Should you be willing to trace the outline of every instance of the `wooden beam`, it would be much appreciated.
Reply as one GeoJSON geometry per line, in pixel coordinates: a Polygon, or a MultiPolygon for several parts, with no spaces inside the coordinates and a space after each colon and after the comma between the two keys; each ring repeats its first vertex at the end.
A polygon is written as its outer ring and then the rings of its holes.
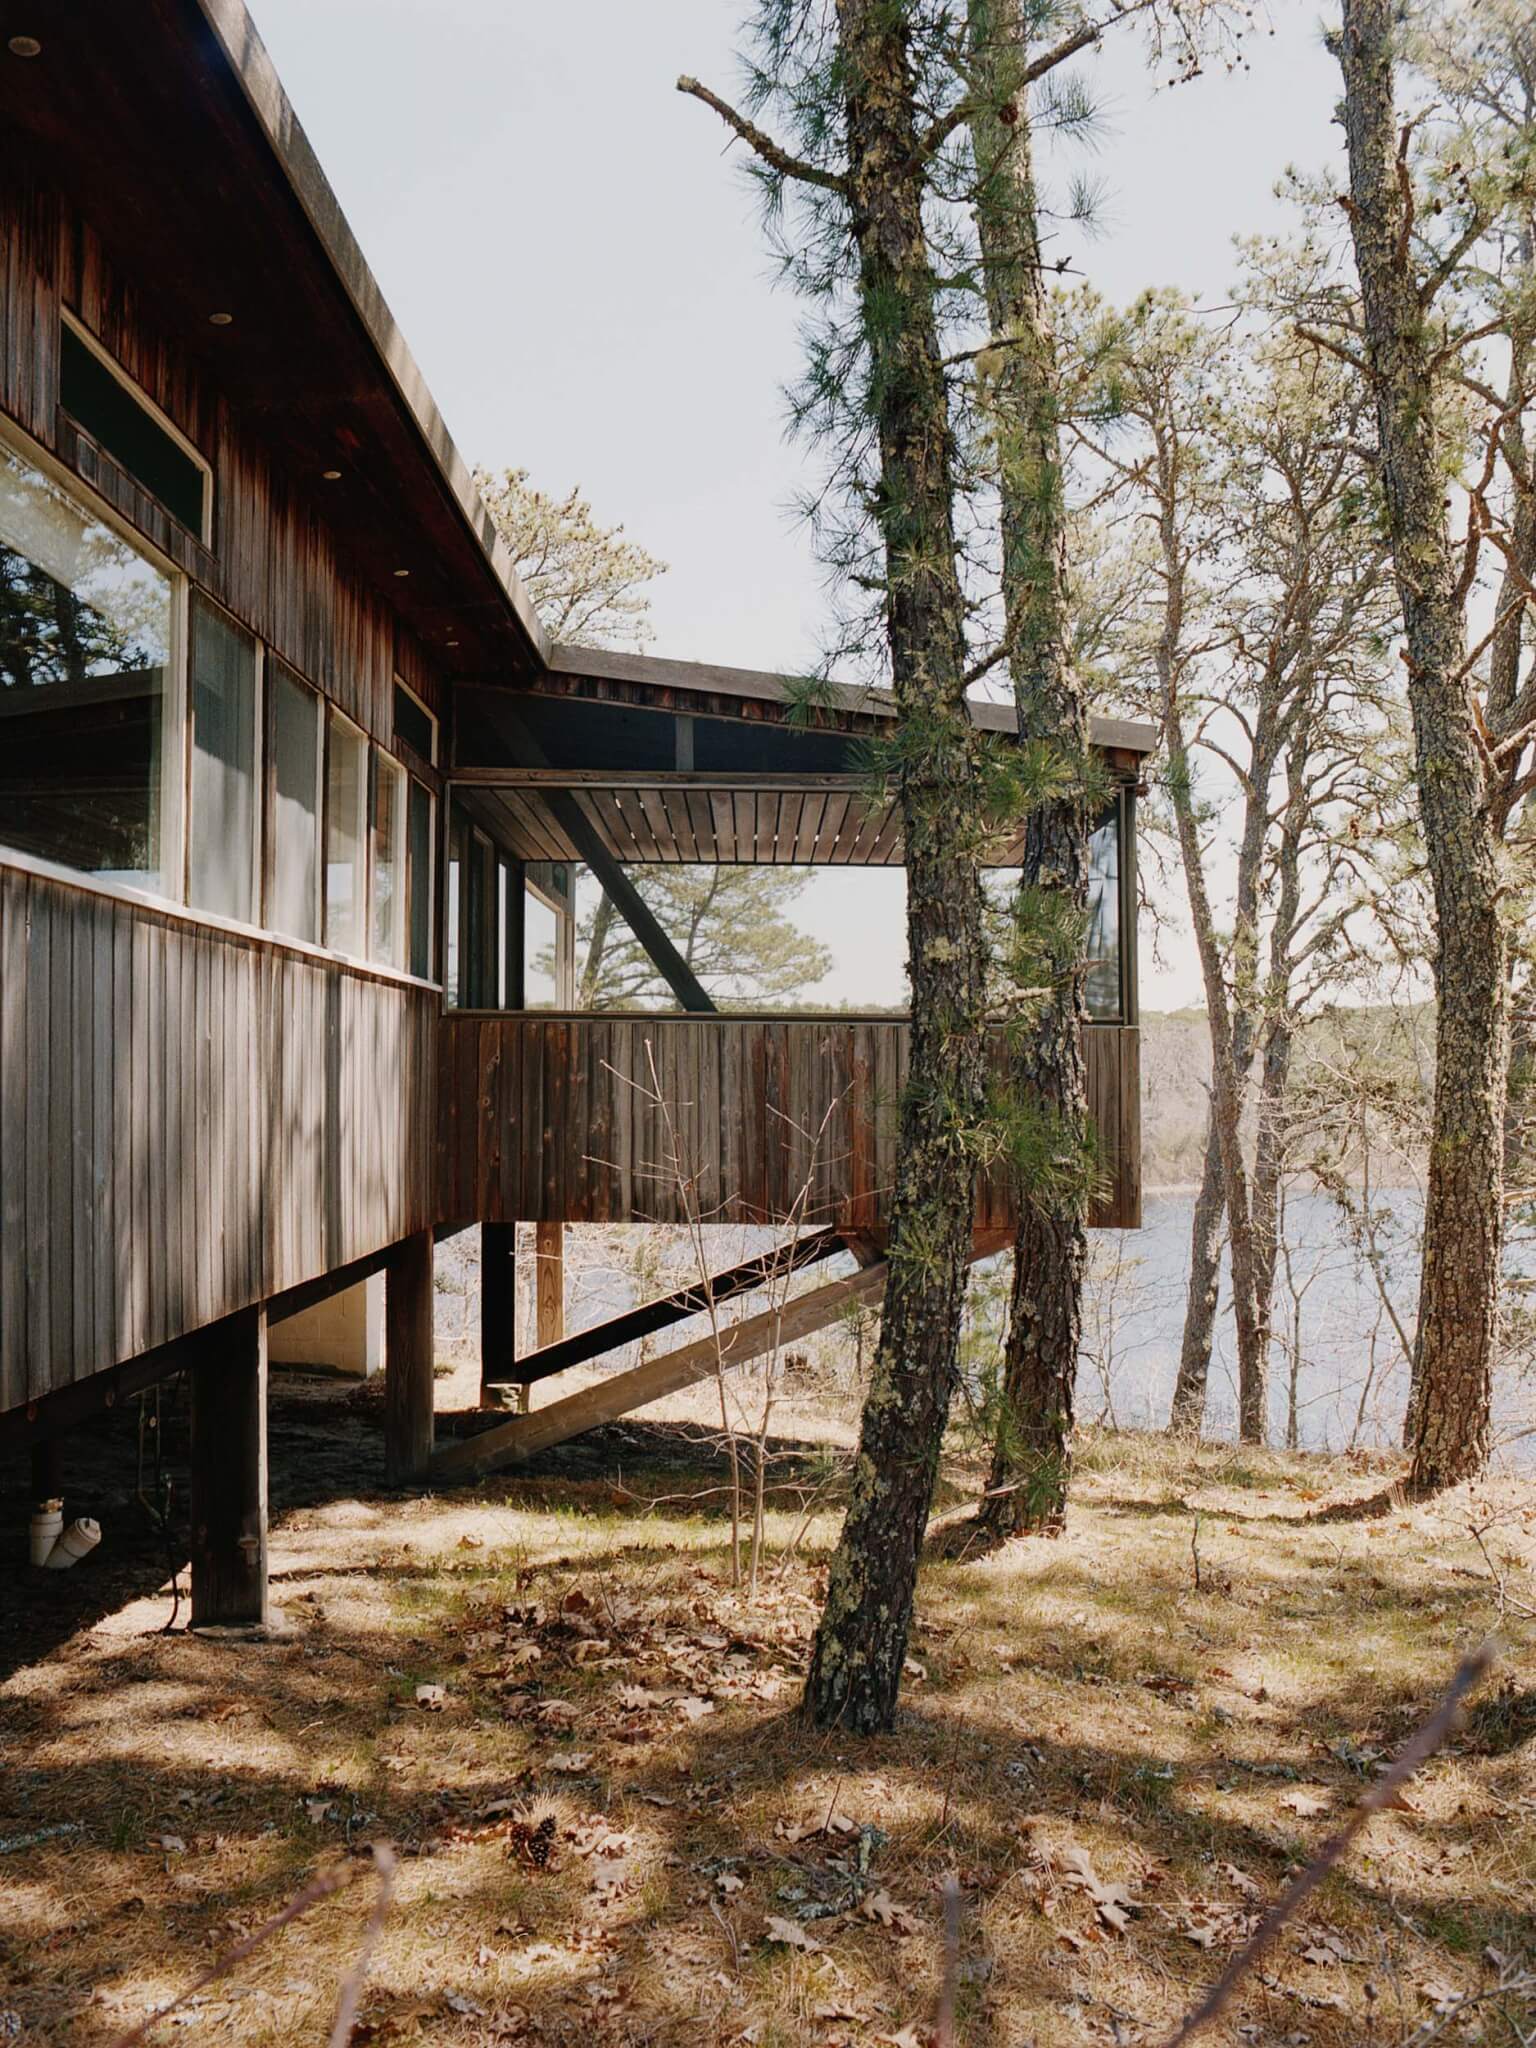
{"type": "MultiPolygon", "coordinates": [[[[546,791],[543,800],[551,816],[612,900],[686,1012],[715,1013],[715,1006],[569,788],[546,791]]],[[[513,711],[503,711],[504,725],[516,738],[530,766],[545,768],[551,766],[539,742],[513,711]]]]}
{"type": "Polygon", "coordinates": [[[739,1323],[724,1331],[723,1358],[718,1359],[712,1335],[702,1338],[511,1421],[445,1446],[433,1458],[432,1477],[443,1480],[476,1478],[618,1418],[653,1401],[714,1375],[720,1363],[727,1371],[826,1326],[853,1304],[877,1300],[882,1296],[890,1267],[883,1261],[739,1323]]]}
{"type": "Polygon", "coordinates": [[[434,1422],[433,1251],[431,1231],[425,1230],[399,1242],[386,1269],[386,1349],[385,1434],[386,1480],[393,1485],[424,1478],[432,1455],[434,1422]]]}
{"type": "Polygon", "coordinates": [[[537,1343],[541,1349],[560,1342],[564,1335],[564,1224],[556,1221],[538,1223],[535,1227],[536,1277],[535,1282],[537,1343]]]}
{"type": "Polygon", "coordinates": [[[260,1628],[268,1621],[267,1516],[268,1468],[267,1417],[268,1367],[265,1309],[257,1307],[230,1318],[205,1335],[191,1375],[191,1627],[260,1628]]]}
{"type": "Polygon", "coordinates": [[[697,1282],[637,1305],[598,1325],[577,1332],[516,1362],[514,1370],[517,1384],[531,1384],[629,1344],[708,1309],[711,1294],[717,1305],[739,1297],[787,1270],[795,1271],[835,1255],[844,1248],[844,1239],[836,1230],[826,1229],[800,1237],[795,1242],[712,1275],[708,1284],[697,1282]]]}
{"type": "Polygon", "coordinates": [[[449,784],[480,788],[546,791],[567,788],[630,790],[716,790],[736,792],[788,793],[860,790],[869,779],[856,771],[766,771],[762,772],[634,769],[541,768],[473,765],[450,769],[449,784]]]}

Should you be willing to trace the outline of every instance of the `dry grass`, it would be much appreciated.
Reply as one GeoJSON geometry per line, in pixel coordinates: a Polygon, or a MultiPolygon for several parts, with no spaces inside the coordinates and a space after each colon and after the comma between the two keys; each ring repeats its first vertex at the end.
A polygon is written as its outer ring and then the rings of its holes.
{"type": "MultiPolygon", "coordinates": [[[[104,2045],[292,1895],[326,1861],[385,1837],[402,1852],[396,1897],[364,1998],[360,2039],[705,2044],[922,2043],[937,1998],[939,1883],[957,1870],[964,1900],[959,2039],[967,2045],[1157,2040],[1207,1983],[1258,1909],[1430,1703],[1461,1652],[1495,1626],[1507,1645],[1502,1677],[1402,1810],[1381,1817],[1242,2000],[1226,2040],[1407,2043],[1447,2000],[1492,1986],[1502,1958],[1536,1957],[1536,1687],[1531,1494],[1510,1484],[1370,1521],[1318,1523],[1320,1507],[1380,1490],[1380,1466],[1172,1449],[1155,1439],[1100,1437],[1085,1444],[1069,1535],[926,1571],[906,1711],[895,1735],[866,1745],[805,1735],[790,1716],[833,1518],[823,1518],[753,1606],[727,1587],[718,1472],[702,1450],[686,1479],[710,1511],[619,1509],[606,1477],[566,1478],[557,1452],[539,1477],[432,1500],[364,1493],[280,1517],[272,1547],[287,1634],[239,1649],[155,1633],[168,1611],[160,1593],[132,1599],[13,1673],[0,1694],[0,1837],[67,1823],[80,1831],[0,1856],[0,2036],[104,2045]],[[538,1869],[510,1821],[558,1821],[554,1867],[538,1869]],[[1113,1909],[1105,1913],[1072,1868],[1084,1851],[1113,1909]]],[[[184,2039],[319,2043],[368,1911],[371,1885],[356,1885],[283,1932],[185,2014],[184,2039]]],[[[1492,1999],[1450,2024],[1446,2039],[1515,2042],[1509,2013],[1492,1999]]],[[[675,1461],[652,1471],[630,1438],[624,1481],[645,1496],[683,1491],[675,1461]]],[[[769,1522],[781,1546],[798,1519],[787,1504],[769,1522]]]]}

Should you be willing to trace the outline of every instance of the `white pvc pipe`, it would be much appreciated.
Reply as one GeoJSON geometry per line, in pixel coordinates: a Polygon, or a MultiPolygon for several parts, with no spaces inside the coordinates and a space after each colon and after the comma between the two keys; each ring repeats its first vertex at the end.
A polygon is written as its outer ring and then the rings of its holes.
{"type": "Polygon", "coordinates": [[[101,1540],[100,1525],[93,1518],[78,1518],[58,1537],[45,1562],[46,1568],[54,1570],[68,1569],[93,1550],[101,1540]]]}
{"type": "Polygon", "coordinates": [[[63,1530],[62,1499],[52,1499],[37,1503],[29,1523],[29,1544],[30,1562],[35,1567],[44,1567],[63,1530]]]}

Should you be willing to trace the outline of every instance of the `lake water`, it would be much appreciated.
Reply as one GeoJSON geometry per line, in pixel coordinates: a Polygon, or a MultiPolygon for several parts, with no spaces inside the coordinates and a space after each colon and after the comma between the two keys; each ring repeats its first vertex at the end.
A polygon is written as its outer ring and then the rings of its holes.
{"type": "MultiPolygon", "coordinates": [[[[1285,1443],[1291,1360],[1297,1359],[1297,1438],[1304,1449],[1398,1445],[1408,1386],[1408,1364],[1374,1276],[1356,1249],[1335,1202],[1320,1192],[1289,1194],[1284,1223],[1290,1259],[1282,1258],[1276,1279],[1271,1357],[1270,1442],[1285,1443]]],[[[1176,1375],[1185,1306],[1194,1196],[1183,1192],[1147,1195],[1141,1231],[1094,1234],[1086,1317],[1087,1339],[1079,1389],[1079,1414],[1135,1427],[1166,1425],[1176,1375]]],[[[1375,1198],[1383,1215],[1379,1241],[1383,1287],[1410,1342],[1415,1327],[1418,1287],[1417,1231],[1421,1205],[1417,1190],[1397,1190],[1375,1198]]],[[[1236,1345],[1224,1264],[1208,1398],[1207,1429],[1212,1436],[1235,1437],[1237,1412],[1236,1345]]],[[[1495,1433],[1510,1438],[1531,1422],[1536,1387],[1509,1369],[1496,1389],[1495,1433]]],[[[1511,1247],[1511,1264],[1526,1273],[1533,1269],[1532,1246],[1524,1241],[1511,1247]]],[[[1515,1449],[1528,1455],[1535,1440],[1526,1438],[1515,1449]]]]}
{"type": "MultiPolygon", "coordinates": [[[[1409,1376],[1401,1344],[1369,1267],[1351,1242],[1337,1206],[1321,1193],[1292,1193],[1287,1201],[1285,1234],[1290,1252],[1277,1271],[1271,1363],[1270,1443],[1285,1443],[1292,1358],[1296,1359],[1297,1440],[1309,1450],[1398,1444],[1409,1376]]],[[[1167,1422],[1182,1335],[1194,1195],[1183,1191],[1148,1194],[1140,1231],[1093,1233],[1077,1408],[1084,1421],[1161,1429],[1167,1422]]],[[[600,1322],[628,1305],[696,1277],[680,1241],[681,1262],[638,1280],[630,1253],[645,1241],[655,1248],[659,1236],[636,1225],[624,1231],[571,1231],[567,1260],[567,1327],[574,1331],[600,1322]]],[[[1382,1280],[1398,1318],[1411,1340],[1418,1300],[1417,1191],[1404,1190],[1382,1197],[1382,1280]]],[[[444,1244],[439,1264],[438,1339],[449,1352],[473,1348],[478,1324],[478,1232],[444,1244]]],[[[1235,1438],[1237,1407],[1235,1342],[1224,1271],[1209,1387],[1206,1434],[1235,1438]]],[[[1496,1433],[1509,1439],[1536,1420],[1536,1385],[1507,1369],[1496,1391],[1496,1433]]],[[[972,1314],[997,1329],[1006,1306],[1006,1274],[997,1260],[977,1268],[972,1314]]],[[[737,1228],[712,1231],[710,1255],[717,1269],[771,1247],[773,1232],[737,1228]]],[[[1512,1264],[1536,1274],[1536,1243],[1514,1247],[1512,1264]]],[[[704,1333],[704,1317],[667,1331],[667,1345],[704,1333]]],[[[519,1256],[524,1312],[531,1311],[528,1258],[519,1256]]],[[[853,1268],[851,1258],[817,1269],[824,1279],[853,1268]]],[[[1514,1456],[1529,1463],[1536,1436],[1515,1443],[1514,1456]]],[[[532,1330],[524,1329],[519,1349],[532,1348],[532,1330]]],[[[733,1312],[752,1313],[761,1303],[749,1301],[733,1312]]],[[[613,1368],[634,1362],[618,1354],[613,1368]]]]}

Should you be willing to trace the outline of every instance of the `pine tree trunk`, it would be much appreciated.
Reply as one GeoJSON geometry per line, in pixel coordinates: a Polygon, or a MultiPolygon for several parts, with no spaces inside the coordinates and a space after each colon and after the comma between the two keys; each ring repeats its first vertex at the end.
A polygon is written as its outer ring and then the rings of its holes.
{"type": "Polygon", "coordinates": [[[1393,97],[1394,0],[1345,0],[1337,49],[1343,73],[1350,192],[1349,217],[1360,283],[1366,351],[1375,392],[1383,493],[1403,618],[1421,820],[1436,912],[1436,1066],[1413,1383],[1410,1486],[1419,1491],[1436,1490],[1473,1475],[1487,1462],[1502,1250],[1503,1127],[1508,1055],[1506,944],[1500,913],[1498,856],[1465,661],[1464,619],[1448,525],[1446,473],[1435,422],[1435,348],[1414,267],[1393,97]]]}
{"type": "MultiPolygon", "coordinates": [[[[994,361],[988,370],[990,413],[996,439],[1005,631],[1021,743],[1045,742],[1072,771],[1064,793],[1033,808],[1024,821],[1019,917],[1027,921],[1043,898],[1065,903],[1081,923],[1087,909],[1089,820],[1082,786],[1088,738],[1086,703],[1070,650],[1065,515],[1056,351],[1041,257],[1027,80],[1029,14],[1023,0],[971,0],[968,25],[973,91],[980,105],[971,122],[978,232],[994,361]]],[[[1020,1213],[996,1444],[980,1520],[999,1534],[1063,1527],[1069,1478],[1087,1246],[1086,1189],[1073,1167],[1087,1155],[1088,1103],[1082,1034],[1086,1017],[1080,944],[1070,939],[1030,977],[1051,989],[1014,1048],[1011,1085],[1053,1123],[1064,1173],[1060,1191],[1017,1189],[1020,1213]]]]}
{"type": "Polygon", "coordinates": [[[901,1103],[898,1165],[892,1199],[891,1273],[845,1521],[813,1650],[801,1711],[814,1724],[870,1733],[890,1726],[904,1664],[919,1557],[958,1367],[957,1350],[973,1222],[974,1172],[968,1134],[983,1110],[985,1076],[983,919],[978,847],[962,826],[979,814],[974,735],[965,701],[963,608],[954,543],[952,448],[923,211],[924,184],[904,11],[883,0],[838,0],[852,220],[859,256],[859,291],[881,465],[880,519],[886,555],[892,688],[903,727],[897,777],[906,845],[911,1026],[910,1079],[901,1103]]]}

